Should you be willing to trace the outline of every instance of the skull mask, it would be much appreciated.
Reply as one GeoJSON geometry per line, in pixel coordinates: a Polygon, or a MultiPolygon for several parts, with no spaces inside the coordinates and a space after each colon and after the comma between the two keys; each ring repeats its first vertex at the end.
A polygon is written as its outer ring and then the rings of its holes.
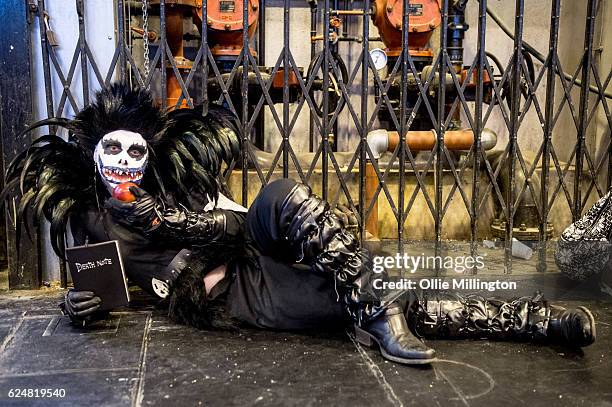
{"type": "Polygon", "coordinates": [[[146,141],[140,134],[124,130],[118,130],[105,134],[96,146],[94,153],[94,159],[99,173],[104,183],[112,194],[113,189],[118,185],[125,182],[132,182],[138,184],[141,182],[148,160],[148,149],[146,141]]]}

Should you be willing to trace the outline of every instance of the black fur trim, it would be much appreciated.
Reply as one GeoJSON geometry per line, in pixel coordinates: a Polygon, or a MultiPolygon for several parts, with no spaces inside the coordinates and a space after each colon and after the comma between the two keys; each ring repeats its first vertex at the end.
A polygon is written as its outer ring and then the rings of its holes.
{"type": "Polygon", "coordinates": [[[254,262],[256,257],[249,245],[241,239],[235,239],[234,241],[213,243],[197,249],[193,249],[192,253],[186,266],[172,284],[169,300],[168,317],[175,322],[192,326],[199,329],[212,329],[235,330],[240,324],[230,316],[226,309],[226,295],[233,278],[231,274],[236,268],[236,263],[254,262]],[[226,264],[226,277],[218,283],[219,287],[224,287],[225,291],[212,300],[207,299],[204,278],[209,272],[222,264],[226,264]]]}
{"type": "Polygon", "coordinates": [[[189,325],[202,329],[236,330],[241,326],[241,322],[231,317],[226,307],[226,295],[233,278],[232,272],[237,269],[237,265],[253,267],[259,267],[257,260],[257,254],[250,243],[237,238],[234,242],[212,244],[193,251],[190,260],[172,285],[170,294],[168,315],[170,319],[178,323],[189,325]],[[204,277],[212,270],[222,264],[226,264],[226,277],[218,283],[220,287],[226,284],[226,292],[211,301],[207,301],[204,283],[204,277]]]}
{"type": "Polygon", "coordinates": [[[175,322],[192,326],[199,329],[205,329],[212,328],[213,324],[213,319],[207,306],[207,296],[204,281],[205,272],[201,264],[194,264],[197,262],[193,261],[183,269],[173,284],[169,302],[168,314],[169,318],[175,322]]]}

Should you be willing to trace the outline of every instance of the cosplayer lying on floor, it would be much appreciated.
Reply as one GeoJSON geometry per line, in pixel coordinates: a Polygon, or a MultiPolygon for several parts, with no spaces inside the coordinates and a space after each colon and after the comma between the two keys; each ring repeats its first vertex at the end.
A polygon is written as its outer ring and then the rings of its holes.
{"type": "MultiPolygon", "coordinates": [[[[543,340],[579,347],[591,344],[595,337],[595,320],[586,308],[566,310],[538,299],[523,298],[508,302],[478,297],[454,297],[450,299],[419,299],[403,305],[396,300],[380,300],[364,291],[373,274],[369,255],[324,201],[314,195],[307,186],[285,179],[270,183],[259,194],[248,211],[220,193],[218,179],[223,162],[228,164],[237,158],[239,142],[233,117],[223,109],[211,107],[206,118],[196,111],[181,110],[165,115],[156,107],[150,94],[143,90],[131,90],[119,84],[99,92],[94,103],[84,108],[74,120],[60,119],[38,123],[31,128],[52,124],[68,128],[70,136],[67,142],[56,136],[42,136],[10,164],[7,175],[7,192],[20,188],[19,216],[28,216],[31,203],[35,220],[44,215],[49,222],[54,251],[63,256],[62,240],[69,222],[75,244],[119,240],[127,277],[147,292],[168,300],[169,316],[175,321],[201,328],[225,327],[228,321],[240,321],[259,328],[293,330],[351,323],[361,344],[377,344],[385,358],[402,363],[421,364],[432,362],[436,352],[414,336],[543,340]],[[138,200],[129,204],[110,197],[114,186],[128,180],[141,186],[133,190],[138,200]]],[[[100,300],[96,293],[68,291],[62,309],[72,320],[81,323],[103,317],[98,311],[100,300]]]]}

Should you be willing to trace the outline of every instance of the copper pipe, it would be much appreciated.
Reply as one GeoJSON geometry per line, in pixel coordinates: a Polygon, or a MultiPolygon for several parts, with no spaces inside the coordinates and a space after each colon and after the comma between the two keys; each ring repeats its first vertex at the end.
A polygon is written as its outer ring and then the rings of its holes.
{"type": "Polygon", "coordinates": [[[371,233],[374,237],[378,237],[379,233],[378,228],[378,199],[375,198],[379,183],[373,164],[368,160],[365,169],[365,209],[366,211],[373,199],[375,201],[369,215],[367,216],[365,226],[366,230],[371,233]]]}
{"type": "MultiPolygon", "coordinates": [[[[183,30],[183,9],[179,7],[169,7],[166,12],[166,37],[169,49],[175,59],[184,59],[183,30]]],[[[182,90],[171,66],[167,68],[167,105],[169,110],[173,110],[182,94],[182,90]]],[[[180,108],[187,107],[186,99],[183,99],[180,108]]]]}
{"type": "Polygon", "coordinates": [[[356,16],[363,15],[369,15],[372,13],[370,12],[363,13],[365,12],[361,10],[332,10],[331,9],[330,14],[335,15],[352,15],[356,16]]]}
{"type": "MultiPolygon", "coordinates": [[[[445,132],[444,141],[448,150],[468,150],[472,147],[474,140],[474,134],[472,130],[465,129],[463,130],[450,130],[445,132]]],[[[408,131],[406,138],[406,145],[413,151],[431,151],[435,145],[436,139],[436,135],[434,131],[408,131]]],[[[394,151],[399,143],[399,135],[397,131],[388,131],[388,151],[394,151]]]]}
{"type": "Polygon", "coordinates": [[[178,7],[171,7],[166,10],[166,39],[171,52],[174,57],[184,57],[183,34],[183,10],[178,7]]]}
{"type": "MultiPolygon", "coordinates": [[[[400,138],[397,131],[388,131],[382,129],[373,131],[368,134],[368,143],[372,151],[374,159],[378,159],[384,151],[394,151],[399,144],[400,138]]],[[[463,130],[450,130],[445,132],[445,146],[450,150],[470,150],[474,142],[474,134],[472,130],[465,129],[463,130]]],[[[406,145],[413,151],[431,151],[435,145],[436,139],[435,131],[408,131],[406,137],[406,145]]],[[[365,191],[367,206],[373,199],[379,185],[379,180],[371,162],[366,163],[365,187],[365,191]]],[[[373,207],[365,222],[367,230],[376,237],[378,237],[378,206],[376,201],[373,207]]],[[[487,150],[491,149],[496,145],[497,137],[495,133],[489,129],[485,129],[482,134],[483,147],[487,150]]]]}
{"type": "MultiPolygon", "coordinates": [[[[157,40],[157,33],[154,31],[149,30],[147,33],[148,40],[152,42],[157,40]]],[[[144,36],[144,30],[141,28],[130,26],[130,29],[141,36],[144,36]]]]}
{"type": "MultiPolygon", "coordinates": [[[[311,42],[322,41],[324,40],[324,35],[320,34],[322,35],[311,36],[311,42]]],[[[333,42],[337,40],[338,36],[335,32],[331,32],[333,33],[330,33],[329,40],[333,42]]]]}

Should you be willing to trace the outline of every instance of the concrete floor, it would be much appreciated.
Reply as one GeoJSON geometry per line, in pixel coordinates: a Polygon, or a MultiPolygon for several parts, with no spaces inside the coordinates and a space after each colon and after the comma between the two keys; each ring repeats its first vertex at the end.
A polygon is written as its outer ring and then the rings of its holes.
{"type": "Polygon", "coordinates": [[[610,326],[612,322],[612,303],[592,294],[594,287],[562,288],[557,272],[536,276],[516,276],[525,293],[546,286],[564,306],[589,305],[598,321],[598,342],[580,352],[550,346],[484,341],[428,341],[437,350],[440,361],[425,368],[408,367],[384,361],[377,351],[358,346],[348,332],[289,333],[244,329],[237,333],[200,331],[170,323],[161,310],[148,305],[146,296],[137,292],[131,308],[113,314],[109,320],[90,330],[75,328],[59,313],[57,306],[62,294],[56,290],[21,292],[0,292],[0,406],[88,406],[198,406],[258,405],[419,406],[577,406],[612,406],[612,340],[610,326]],[[65,389],[64,398],[8,398],[9,389],[65,389]]]}

